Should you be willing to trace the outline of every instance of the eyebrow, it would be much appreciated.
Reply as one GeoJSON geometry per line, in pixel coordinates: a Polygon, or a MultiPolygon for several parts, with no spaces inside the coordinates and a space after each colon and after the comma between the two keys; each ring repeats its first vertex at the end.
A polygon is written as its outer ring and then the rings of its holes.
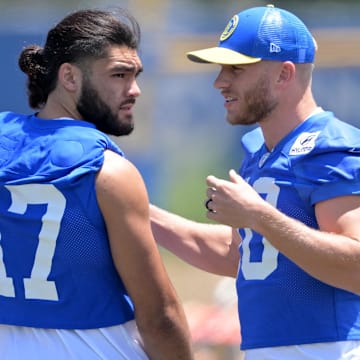
{"type": "Polygon", "coordinates": [[[137,70],[136,73],[137,75],[144,71],[143,66],[142,66],[137,69],[138,68],[136,66],[132,65],[127,65],[124,64],[120,65],[116,65],[111,69],[112,71],[127,72],[135,72],[136,68],[137,70]]]}

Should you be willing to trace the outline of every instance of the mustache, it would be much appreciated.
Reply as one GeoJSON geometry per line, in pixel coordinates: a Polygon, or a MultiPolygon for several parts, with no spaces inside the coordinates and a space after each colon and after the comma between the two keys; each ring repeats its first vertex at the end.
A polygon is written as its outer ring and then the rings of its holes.
{"type": "Polygon", "coordinates": [[[134,105],[136,103],[136,99],[134,98],[130,98],[126,100],[120,104],[121,107],[127,105],[134,105]]]}

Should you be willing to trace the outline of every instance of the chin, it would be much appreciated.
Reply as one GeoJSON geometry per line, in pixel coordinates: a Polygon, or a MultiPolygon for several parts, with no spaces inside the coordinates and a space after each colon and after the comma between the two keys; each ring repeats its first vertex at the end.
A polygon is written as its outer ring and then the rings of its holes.
{"type": "Polygon", "coordinates": [[[227,118],[227,122],[232,125],[239,125],[240,123],[238,121],[237,122],[235,118],[231,117],[228,116],[227,118]]]}

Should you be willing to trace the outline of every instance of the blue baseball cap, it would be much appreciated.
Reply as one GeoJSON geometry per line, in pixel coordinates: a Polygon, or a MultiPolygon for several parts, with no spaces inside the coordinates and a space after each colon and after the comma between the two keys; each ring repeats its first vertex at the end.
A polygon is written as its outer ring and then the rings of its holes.
{"type": "Polygon", "coordinates": [[[263,7],[256,7],[245,10],[233,16],[222,33],[217,47],[188,52],[187,57],[192,61],[202,63],[212,63],[226,65],[248,64],[258,62],[262,60],[281,61],[291,61],[295,63],[313,63],[315,58],[317,47],[315,40],[306,26],[300,19],[293,14],[283,9],[277,8],[272,5],[268,5],[263,7]]]}

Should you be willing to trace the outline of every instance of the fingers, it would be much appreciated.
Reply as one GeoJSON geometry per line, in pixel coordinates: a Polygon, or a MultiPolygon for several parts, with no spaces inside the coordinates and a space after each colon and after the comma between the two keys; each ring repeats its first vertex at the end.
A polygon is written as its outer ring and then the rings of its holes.
{"type": "Polygon", "coordinates": [[[229,177],[231,182],[235,183],[239,183],[240,177],[234,169],[231,169],[229,172],[229,177]]]}
{"type": "MultiPolygon", "coordinates": [[[[206,178],[206,182],[209,188],[210,187],[217,189],[215,188],[219,187],[220,183],[225,181],[227,180],[220,179],[212,175],[210,175],[206,178]]],[[[231,169],[229,172],[229,178],[231,182],[236,183],[241,183],[241,181],[242,179],[234,169],[231,169]]]]}
{"type": "Polygon", "coordinates": [[[205,206],[209,213],[210,212],[215,212],[214,208],[213,210],[213,205],[212,203],[215,195],[216,189],[215,187],[208,187],[206,192],[207,198],[204,203],[205,206]]]}
{"type": "Polygon", "coordinates": [[[212,187],[216,189],[216,186],[220,180],[216,177],[212,175],[210,175],[206,178],[206,182],[209,188],[210,188],[212,187]]]}
{"type": "Polygon", "coordinates": [[[218,178],[210,174],[206,179],[207,187],[206,194],[207,197],[204,202],[205,207],[207,211],[207,218],[218,222],[226,224],[228,215],[232,210],[231,208],[232,204],[232,198],[236,192],[234,185],[241,183],[242,179],[234,170],[230,170],[229,173],[230,181],[218,178]]]}
{"type": "Polygon", "coordinates": [[[221,179],[220,179],[212,175],[210,175],[206,178],[206,182],[208,186],[206,193],[207,197],[207,198],[204,203],[205,206],[208,212],[207,218],[211,218],[211,214],[212,215],[216,214],[216,210],[217,204],[216,204],[218,197],[221,194],[217,194],[218,190],[219,189],[228,181],[221,179]]]}
{"type": "Polygon", "coordinates": [[[215,194],[216,190],[216,188],[214,187],[208,187],[206,191],[206,194],[208,199],[212,199],[215,194]]]}
{"type": "Polygon", "coordinates": [[[210,212],[215,212],[213,208],[210,206],[212,205],[210,205],[213,200],[211,199],[213,198],[210,198],[206,200],[204,206],[205,204],[206,209],[210,212]]]}

